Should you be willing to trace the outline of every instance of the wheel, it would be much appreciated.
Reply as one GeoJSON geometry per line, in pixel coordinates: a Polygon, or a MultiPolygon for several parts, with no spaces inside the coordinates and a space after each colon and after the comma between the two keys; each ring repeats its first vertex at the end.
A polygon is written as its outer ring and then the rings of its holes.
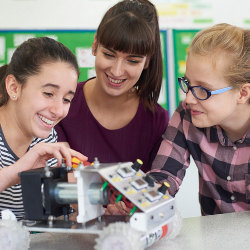
{"type": "Polygon", "coordinates": [[[121,222],[117,222],[111,224],[105,228],[103,230],[100,234],[99,236],[96,240],[95,250],[140,250],[144,249],[141,240],[141,233],[132,228],[128,223],[121,222]]]}
{"type": "Polygon", "coordinates": [[[0,249],[22,250],[25,250],[29,248],[30,239],[29,238],[29,234],[28,230],[24,227],[22,226],[21,222],[14,221],[8,220],[0,220],[0,240],[1,238],[0,245],[0,249]]]}

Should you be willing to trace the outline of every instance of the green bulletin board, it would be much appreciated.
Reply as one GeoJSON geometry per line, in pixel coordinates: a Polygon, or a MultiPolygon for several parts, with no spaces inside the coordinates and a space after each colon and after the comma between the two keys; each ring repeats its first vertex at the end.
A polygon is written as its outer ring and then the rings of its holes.
{"type": "MultiPolygon", "coordinates": [[[[96,30],[0,30],[0,65],[3,65],[9,62],[12,55],[16,47],[20,45],[23,42],[30,38],[37,37],[48,36],[62,43],[70,49],[76,55],[78,62],[80,70],[80,74],[79,81],[87,80],[89,77],[95,76],[94,63],[95,58],[92,54],[91,48],[94,37],[96,30]]],[[[162,92],[159,99],[159,102],[164,108],[168,109],[168,95],[167,72],[167,64],[166,31],[161,31],[161,37],[163,57],[164,72],[163,77],[163,85],[162,92]]]]}
{"type": "Polygon", "coordinates": [[[59,41],[72,50],[77,57],[80,69],[80,76],[79,81],[86,80],[91,73],[94,69],[94,59],[91,54],[91,47],[93,39],[94,39],[95,31],[75,31],[43,30],[13,30],[9,31],[0,31],[0,52],[0,64],[5,64],[9,62],[12,55],[16,47],[26,40],[33,37],[37,37],[48,36],[55,39],[59,41]]]}
{"type": "Polygon", "coordinates": [[[178,106],[179,102],[185,98],[185,94],[180,90],[177,77],[181,77],[184,76],[186,68],[187,49],[191,41],[194,36],[199,30],[173,30],[173,34],[174,54],[175,74],[175,83],[176,103],[176,107],[178,106]]]}
{"type": "Polygon", "coordinates": [[[158,101],[165,109],[169,110],[168,93],[169,92],[168,85],[168,77],[167,60],[167,33],[166,31],[162,31],[160,32],[161,40],[162,51],[163,61],[163,77],[162,88],[160,96],[158,101]]]}

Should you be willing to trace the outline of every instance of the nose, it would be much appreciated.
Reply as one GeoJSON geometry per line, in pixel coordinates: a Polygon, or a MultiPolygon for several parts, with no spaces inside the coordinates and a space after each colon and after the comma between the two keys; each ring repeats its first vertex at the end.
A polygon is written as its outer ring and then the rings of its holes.
{"type": "Polygon", "coordinates": [[[113,76],[119,77],[119,76],[123,75],[124,69],[124,64],[122,60],[118,59],[117,61],[116,59],[112,65],[111,70],[110,70],[113,76]]]}
{"type": "Polygon", "coordinates": [[[67,114],[68,108],[68,106],[66,111],[66,106],[67,105],[63,104],[62,100],[57,100],[52,103],[50,107],[50,111],[54,116],[55,117],[60,118],[64,118],[67,114]]]}
{"type": "Polygon", "coordinates": [[[188,104],[196,104],[197,102],[197,100],[192,93],[191,89],[190,91],[189,89],[188,92],[186,95],[185,102],[188,104]]]}

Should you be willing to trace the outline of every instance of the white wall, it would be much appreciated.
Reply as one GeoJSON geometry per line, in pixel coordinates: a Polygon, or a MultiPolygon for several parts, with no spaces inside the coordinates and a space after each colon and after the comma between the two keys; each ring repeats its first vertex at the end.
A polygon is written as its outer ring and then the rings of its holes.
{"type": "Polygon", "coordinates": [[[193,160],[194,159],[191,159],[191,163],[189,167],[186,172],[186,175],[183,181],[179,191],[176,195],[175,198],[176,206],[177,208],[180,212],[183,218],[200,216],[201,214],[200,210],[200,206],[198,198],[198,170],[193,160]]]}
{"type": "MultiPolygon", "coordinates": [[[[14,29],[18,28],[27,29],[49,29],[53,28],[60,29],[95,29],[98,25],[103,15],[108,8],[119,0],[31,0],[0,0],[0,29],[14,29]]],[[[237,0],[237,4],[234,0],[151,0],[157,7],[160,19],[160,27],[165,28],[187,27],[191,28],[196,25],[193,21],[194,17],[212,19],[212,23],[226,22],[245,27],[244,20],[250,20],[249,13],[250,5],[250,1],[246,0],[237,0]]],[[[211,23],[205,24],[203,26],[211,25],[211,23]]],[[[198,23],[197,25],[202,25],[198,23]]]]}

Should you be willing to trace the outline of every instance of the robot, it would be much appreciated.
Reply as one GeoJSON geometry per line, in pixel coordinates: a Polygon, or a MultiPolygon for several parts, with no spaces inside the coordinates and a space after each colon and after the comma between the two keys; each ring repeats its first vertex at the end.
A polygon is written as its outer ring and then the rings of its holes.
{"type": "Polygon", "coordinates": [[[146,174],[140,170],[142,163],[141,161],[120,163],[100,163],[96,157],[93,164],[84,164],[76,159],[72,159],[72,168],[67,167],[63,162],[60,167],[52,168],[44,167],[46,168],[31,170],[20,173],[25,214],[24,224],[30,231],[45,232],[96,234],[99,236],[96,240],[95,250],[106,250],[119,245],[119,249],[127,250],[128,249],[133,250],[144,249],[150,246],[162,238],[173,238],[179,233],[181,226],[181,219],[175,208],[174,198],[166,192],[170,185],[166,182],[160,185],[156,183],[154,179],[150,174],[146,174]],[[118,203],[122,200],[129,209],[130,207],[130,213],[125,216],[111,216],[105,215],[105,206],[111,203],[118,203]],[[69,216],[72,211],[72,204],[78,204],[78,210],[76,221],[69,220],[69,216]],[[70,183],[67,180],[67,174],[73,170],[77,183],[70,183]]]}

